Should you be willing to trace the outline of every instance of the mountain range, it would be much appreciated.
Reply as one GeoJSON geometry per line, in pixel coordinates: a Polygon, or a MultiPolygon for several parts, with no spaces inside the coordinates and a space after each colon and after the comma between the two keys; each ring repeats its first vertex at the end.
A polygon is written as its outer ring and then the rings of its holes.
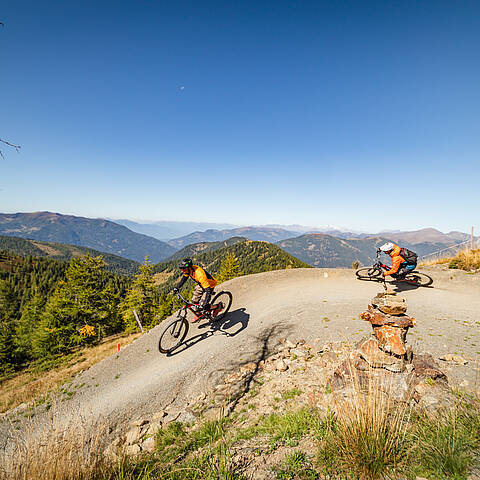
{"type": "Polygon", "coordinates": [[[108,219],[116,223],[124,226],[137,233],[145,234],[158,239],[164,241],[179,237],[184,236],[196,231],[204,231],[208,229],[227,229],[236,228],[237,225],[218,223],[209,223],[173,221],[160,221],[149,223],[142,223],[124,219],[108,219]]]}
{"type": "MultiPolygon", "coordinates": [[[[417,252],[420,257],[439,251],[468,239],[470,235],[460,232],[443,233],[432,228],[406,232],[398,231],[385,232],[375,235],[337,230],[326,233],[301,232],[305,227],[290,224],[291,231],[276,225],[215,229],[210,228],[204,231],[196,231],[172,240],[167,243],[147,235],[134,232],[125,226],[108,220],[86,218],[47,212],[32,213],[0,214],[0,235],[32,239],[38,243],[25,246],[25,250],[33,249],[38,252],[39,247],[45,253],[48,248],[55,250],[54,258],[74,256],[79,254],[71,248],[80,247],[122,257],[142,263],[147,254],[154,263],[197,255],[202,252],[212,252],[247,240],[268,242],[278,246],[290,254],[315,267],[349,267],[356,261],[363,265],[371,263],[379,244],[386,241],[394,241],[417,252]],[[37,242],[52,242],[71,245],[65,246],[41,245],[37,242]]],[[[118,268],[132,269],[134,266],[120,266],[117,261],[118,268]]],[[[188,222],[178,222],[185,229],[188,222]]],[[[447,252],[456,252],[454,248],[447,252]]]]}
{"type": "Polygon", "coordinates": [[[247,227],[242,227],[231,229],[218,230],[214,229],[209,229],[203,232],[194,232],[188,235],[175,239],[169,241],[168,244],[178,249],[190,244],[202,242],[214,242],[223,241],[233,237],[245,237],[250,240],[261,241],[267,241],[272,243],[289,238],[297,236],[299,232],[289,231],[281,228],[271,227],[260,227],[251,226],[247,227]]]}
{"type": "Polygon", "coordinates": [[[147,254],[153,262],[161,261],[174,253],[176,249],[166,243],[154,238],[134,232],[126,227],[104,219],[94,219],[48,212],[0,214],[0,235],[13,236],[48,242],[60,243],[86,247],[141,262],[142,262],[147,254]]]}

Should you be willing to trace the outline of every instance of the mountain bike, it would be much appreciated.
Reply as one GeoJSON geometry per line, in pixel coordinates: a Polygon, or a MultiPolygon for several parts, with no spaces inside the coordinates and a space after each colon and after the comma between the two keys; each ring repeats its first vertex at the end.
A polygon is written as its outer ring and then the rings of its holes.
{"type": "Polygon", "coordinates": [[[231,306],[233,298],[231,293],[227,291],[222,291],[214,296],[208,309],[198,312],[198,304],[188,301],[179,293],[176,294],[177,298],[181,300],[184,304],[182,308],[177,312],[176,317],[167,324],[160,335],[158,347],[160,352],[166,354],[170,353],[178,347],[184,340],[189,330],[189,322],[187,318],[188,311],[192,312],[195,317],[191,322],[194,323],[204,319],[215,322],[222,320],[227,314],[231,306]]]}
{"type": "MultiPolygon", "coordinates": [[[[356,272],[356,277],[360,280],[384,281],[383,270],[389,269],[389,267],[383,264],[380,260],[380,255],[381,251],[377,250],[377,256],[372,266],[360,268],[356,272]]],[[[392,276],[395,280],[404,282],[412,285],[425,287],[430,285],[433,283],[433,279],[424,273],[413,270],[405,275],[402,279],[398,279],[394,273],[392,276]]]]}

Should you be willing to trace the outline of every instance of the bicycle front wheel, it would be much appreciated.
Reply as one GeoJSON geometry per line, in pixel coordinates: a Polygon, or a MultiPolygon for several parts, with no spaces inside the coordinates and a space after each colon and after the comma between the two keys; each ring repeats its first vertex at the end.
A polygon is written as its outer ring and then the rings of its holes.
{"type": "Polygon", "coordinates": [[[414,272],[407,274],[404,279],[405,281],[406,282],[412,285],[421,286],[425,287],[430,285],[433,283],[433,279],[429,276],[423,273],[419,272],[414,272]]]}
{"type": "Polygon", "coordinates": [[[185,317],[179,316],[168,323],[160,335],[158,347],[160,352],[166,354],[171,352],[177,348],[183,341],[187,334],[189,329],[189,324],[185,317]]]}
{"type": "Polygon", "coordinates": [[[222,291],[215,296],[211,302],[212,307],[218,306],[213,312],[218,313],[214,316],[212,315],[212,321],[218,321],[224,318],[227,314],[230,308],[232,303],[233,297],[231,293],[227,291],[222,291]]]}
{"type": "Polygon", "coordinates": [[[372,267],[365,267],[357,270],[356,273],[357,278],[363,280],[377,279],[381,277],[382,277],[382,273],[379,269],[372,267]]]}

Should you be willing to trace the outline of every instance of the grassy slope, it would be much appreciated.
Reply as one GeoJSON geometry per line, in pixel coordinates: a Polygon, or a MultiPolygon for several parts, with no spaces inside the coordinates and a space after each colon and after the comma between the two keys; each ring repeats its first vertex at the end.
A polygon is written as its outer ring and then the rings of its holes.
{"type": "Polygon", "coordinates": [[[71,379],[77,373],[88,368],[114,353],[120,344],[120,348],[130,343],[141,334],[136,333],[129,335],[116,335],[105,339],[99,344],[92,347],[85,347],[72,354],[60,357],[40,367],[26,369],[0,383],[0,413],[22,404],[37,400],[71,379]]]}

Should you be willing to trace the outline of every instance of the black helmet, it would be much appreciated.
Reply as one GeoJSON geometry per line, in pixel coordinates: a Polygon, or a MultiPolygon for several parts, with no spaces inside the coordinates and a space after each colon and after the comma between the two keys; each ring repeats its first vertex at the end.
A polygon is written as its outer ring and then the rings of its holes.
{"type": "Polygon", "coordinates": [[[192,259],[188,258],[184,258],[180,264],[179,267],[181,269],[190,268],[193,266],[193,262],[192,259]]]}

